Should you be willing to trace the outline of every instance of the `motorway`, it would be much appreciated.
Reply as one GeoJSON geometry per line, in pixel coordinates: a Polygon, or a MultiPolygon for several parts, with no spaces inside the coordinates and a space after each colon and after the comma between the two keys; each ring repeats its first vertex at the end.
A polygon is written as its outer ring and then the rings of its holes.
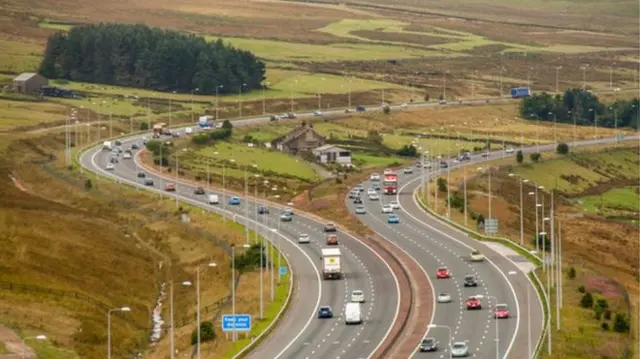
{"type": "MultiPolygon", "coordinates": [[[[143,179],[136,177],[141,167],[137,154],[130,160],[121,159],[112,172],[104,170],[111,153],[94,147],[83,154],[80,160],[83,166],[105,176],[116,177],[118,181],[149,190],[209,210],[224,214],[245,225],[246,210],[249,218],[248,224],[277,245],[290,263],[295,277],[295,297],[285,317],[267,339],[248,356],[252,358],[364,358],[373,353],[384,339],[396,318],[399,299],[396,279],[387,265],[365,244],[343,232],[337,232],[343,259],[344,280],[321,280],[321,250],[325,242],[324,224],[298,214],[294,215],[293,222],[281,222],[279,218],[282,208],[270,207],[270,215],[258,215],[256,204],[241,197],[241,205],[235,206],[227,205],[228,193],[224,196],[216,190],[208,190],[206,195],[194,195],[195,185],[176,180],[165,174],[147,172],[145,177],[154,179],[154,186],[150,188],[143,185],[143,179]],[[366,298],[363,308],[364,324],[357,326],[345,326],[343,310],[352,290],[363,290],[366,298]],[[330,305],[334,312],[334,319],[316,319],[318,306],[330,305]],[[220,194],[221,204],[212,206],[205,203],[209,193],[220,194]],[[297,240],[302,232],[310,235],[311,243],[298,245],[297,240]],[[164,193],[165,183],[176,183],[176,193],[164,193]]],[[[121,141],[124,148],[129,147],[133,142],[142,144],[142,140],[137,137],[121,141]]],[[[265,283],[265,288],[269,288],[269,283],[265,283]]]]}
{"type": "MultiPolygon", "coordinates": [[[[468,341],[470,353],[475,358],[528,358],[527,353],[534,349],[543,329],[543,308],[534,288],[526,275],[531,266],[526,258],[512,254],[505,256],[496,252],[484,244],[428,215],[417,203],[414,195],[422,183],[422,170],[415,167],[412,174],[404,174],[402,170],[398,171],[399,192],[396,196],[381,195],[380,201],[362,199],[368,213],[357,215],[361,221],[384,238],[393,242],[412,255],[425,271],[431,280],[434,294],[445,293],[452,296],[452,303],[437,303],[431,323],[451,328],[452,341],[468,341]],[[400,204],[400,210],[393,210],[400,218],[400,224],[387,223],[388,214],[382,213],[381,206],[395,200],[400,204]],[[498,320],[493,319],[492,308],[497,302],[509,306],[511,318],[498,320]],[[472,295],[482,295],[483,308],[479,311],[466,311],[465,300],[472,295]],[[480,284],[477,288],[462,286],[465,274],[476,274],[480,284]],[[483,263],[473,263],[468,260],[472,249],[480,250],[487,258],[483,263]],[[436,269],[442,266],[448,267],[452,273],[452,279],[436,279],[436,269]]],[[[440,342],[440,351],[430,353],[415,353],[415,358],[442,358],[444,353],[448,353],[449,330],[444,327],[434,327],[427,333],[440,342]]],[[[479,163],[515,155],[500,151],[490,153],[485,157],[473,155],[466,165],[479,163]]],[[[556,145],[545,145],[538,147],[522,148],[524,153],[539,151],[553,151],[556,145]]],[[[578,146],[612,143],[612,138],[577,142],[578,146]]],[[[438,160],[432,163],[433,170],[424,172],[425,179],[447,170],[440,170],[438,160]]],[[[346,205],[354,215],[356,205],[347,197],[346,205]]],[[[456,160],[445,160],[451,169],[461,166],[456,160]]],[[[373,187],[373,182],[367,181],[361,184],[366,189],[373,187]]],[[[638,141],[637,135],[622,139],[626,141],[638,141]]]]}

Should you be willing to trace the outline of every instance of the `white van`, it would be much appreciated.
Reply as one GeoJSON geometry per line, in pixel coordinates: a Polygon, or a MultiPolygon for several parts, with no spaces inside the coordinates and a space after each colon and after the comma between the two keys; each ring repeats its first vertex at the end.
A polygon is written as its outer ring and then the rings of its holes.
{"type": "Polygon", "coordinates": [[[185,134],[188,135],[192,134],[193,133],[193,129],[191,127],[187,127],[186,129],[185,127],[185,134]]]}
{"type": "Polygon", "coordinates": [[[347,325],[352,324],[361,324],[362,322],[361,304],[356,302],[351,302],[346,304],[345,311],[345,321],[347,325]]]}
{"type": "Polygon", "coordinates": [[[219,196],[215,194],[210,194],[208,198],[208,202],[210,205],[219,204],[219,196]]]}

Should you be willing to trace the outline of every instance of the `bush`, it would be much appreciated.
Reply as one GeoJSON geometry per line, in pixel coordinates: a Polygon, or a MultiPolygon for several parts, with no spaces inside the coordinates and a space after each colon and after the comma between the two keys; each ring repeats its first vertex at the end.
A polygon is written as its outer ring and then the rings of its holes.
{"type": "Polygon", "coordinates": [[[93,187],[91,179],[86,179],[85,183],[84,184],[85,189],[87,190],[91,190],[93,187]]]}
{"type": "Polygon", "coordinates": [[[580,285],[578,288],[578,292],[583,293],[587,292],[586,291],[586,290],[584,286],[585,285],[580,285]]]}
{"type": "Polygon", "coordinates": [[[233,129],[233,124],[228,120],[224,120],[221,127],[222,129],[231,130],[233,129]]]}
{"type": "MultiPolygon", "coordinates": [[[[541,234],[538,237],[538,247],[541,251],[544,243],[545,251],[546,252],[550,252],[551,248],[550,249],[551,245],[550,239],[547,235],[541,234]]],[[[532,239],[532,243],[535,247],[535,237],[533,238],[532,239]]]]}
{"type": "Polygon", "coordinates": [[[388,106],[385,106],[383,109],[383,113],[386,115],[390,114],[391,110],[392,109],[388,106]]]}
{"type": "Polygon", "coordinates": [[[565,155],[569,153],[569,146],[565,143],[559,143],[557,146],[556,151],[558,154],[565,155]]]}
{"type": "Polygon", "coordinates": [[[263,266],[266,265],[266,257],[264,251],[265,250],[261,251],[261,247],[259,243],[258,244],[254,244],[243,253],[239,255],[236,255],[235,264],[237,270],[242,273],[250,271],[260,266],[260,253],[262,252],[263,257],[262,262],[263,266]]]}
{"type": "Polygon", "coordinates": [[[609,307],[608,304],[607,300],[604,298],[599,298],[596,303],[596,307],[603,309],[603,310],[609,307]]]}
{"type": "Polygon", "coordinates": [[[583,308],[592,308],[593,306],[594,300],[592,295],[588,292],[586,292],[581,299],[580,304],[583,308]]]}
{"type": "Polygon", "coordinates": [[[627,316],[623,313],[616,313],[615,319],[614,322],[614,326],[613,328],[615,332],[622,333],[628,332],[630,328],[629,326],[629,322],[627,316]]]}
{"type": "Polygon", "coordinates": [[[481,214],[480,213],[477,217],[476,221],[477,225],[484,224],[485,220],[484,216],[481,214]]]}
{"type": "Polygon", "coordinates": [[[440,192],[446,192],[447,190],[447,180],[443,178],[439,177],[437,180],[437,185],[439,193],[440,192]]]}
{"type": "Polygon", "coordinates": [[[568,273],[568,278],[573,280],[574,279],[576,278],[576,269],[574,267],[570,267],[568,273]]]}
{"type": "Polygon", "coordinates": [[[596,306],[594,309],[594,316],[596,320],[601,320],[602,316],[604,310],[600,307],[596,306]]]}
{"type": "Polygon", "coordinates": [[[142,122],[139,127],[140,130],[143,131],[149,130],[149,124],[146,122],[142,122]]]}
{"type": "Polygon", "coordinates": [[[524,159],[524,156],[522,151],[520,149],[516,154],[516,160],[518,164],[522,164],[524,159]]]}
{"type": "Polygon", "coordinates": [[[608,308],[604,310],[604,319],[607,320],[611,320],[612,314],[612,313],[608,308]]]}
{"type": "MultiPolygon", "coordinates": [[[[213,322],[209,321],[205,321],[200,324],[200,337],[201,343],[204,342],[214,340],[216,336],[214,328],[213,322]]],[[[196,346],[197,342],[197,329],[192,332],[191,344],[196,346]]]]}
{"type": "Polygon", "coordinates": [[[532,162],[536,163],[540,161],[542,157],[540,153],[534,152],[535,153],[531,153],[530,156],[532,162]]]}
{"type": "Polygon", "coordinates": [[[460,194],[456,192],[449,199],[451,207],[454,208],[458,209],[460,213],[464,213],[464,199],[460,194]]]}
{"type": "Polygon", "coordinates": [[[397,154],[402,157],[417,157],[417,148],[411,145],[405,145],[397,151],[397,154]]]}
{"type": "Polygon", "coordinates": [[[605,322],[604,322],[602,323],[601,324],[601,329],[604,331],[609,331],[609,323],[605,322]]]}

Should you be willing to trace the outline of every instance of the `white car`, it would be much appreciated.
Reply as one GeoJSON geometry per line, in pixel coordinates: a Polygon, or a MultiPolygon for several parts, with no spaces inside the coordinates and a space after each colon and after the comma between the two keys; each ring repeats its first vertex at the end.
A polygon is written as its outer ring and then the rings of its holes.
{"type": "Polygon", "coordinates": [[[380,175],[378,173],[374,173],[370,175],[370,181],[380,181],[380,175]]]}
{"type": "Polygon", "coordinates": [[[104,169],[109,170],[113,170],[115,169],[115,165],[112,163],[107,163],[106,168],[104,169]]]}
{"type": "Polygon", "coordinates": [[[379,194],[375,193],[373,194],[371,194],[368,196],[369,200],[379,200],[380,198],[379,194]]]}
{"type": "Polygon", "coordinates": [[[475,250],[471,252],[470,256],[470,260],[473,262],[480,262],[484,261],[485,258],[483,254],[476,250],[475,250]]]}
{"type": "Polygon", "coordinates": [[[399,107],[403,108],[407,108],[408,106],[408,104],[406,103],[404,103],[399,107]]]}
{"type": "Polygon", "coordinates": [[[370,188],[367,190],[367,194],[370,195],[377,194],[377,192],[374,188],[370,188]]]}
{"type": "Polygon", "coordinates": [[[410,167],[408,167],[404,169],[404,174],[411,174],[413,173],[413,169],[410,167]]]}
{"type": "Polygon", "coordinates": [[[125,152],[123,155],[123,159],[130,159],[132,158],[132,154],[129,152],[125,152]]]}
{"type": "Polygon", "coordinates": [[[355,213],[358,214],[366,214],[366,208],[362,206],[358,206],[357,208],[356,206],[355,213]]]}
{"type": "Polygon", "coordinates": [[[390,205],[392,209],[400,209],[400,206],[398,202],[397,201],[393,201],[388,204],[390,205]]]}
{"type": "Polygon", "coordinates": [[[389,169],[385,169],[383,173],[386,175],[386,174],[390,174],[393,173],[393,170],[389,169]]]}
{"type": "Polygon", "coordinates": [[[290,207],[286,207],[283,212],[284,213],[291,215],[294,215],[293,209],[290,207]]]}
{"type": "Polygon", "coordinates": [[[513,153],[514,151],[514,149],[512,148],[508,148],[504,151],[507,153],[513,153]]]}
{"type": "Polygon", "coordinates": [[[298,239],[298,243],[310,243],[310,236],[307,234],[300,234],[299,238],[298,239]]]}
{"type": "Polygon", "coordinates": [[[389,205],[385,205],[383,206],[382,207],[382,213],[392,213],[393,211],[392,207],[389,205]]]}
{"type": "Polygon", "coordinates": [[[437,298],[437,302],[440,303],[450,303],[452,300],[451,296],[448,294],[444,293],[440,293],[437,298]]]}
{"type": "Polygon", "coordinates": [[[363,291],[359,290],[353,290],[351,294],[351,302],[365,303],[365,300],[363,291]]]}

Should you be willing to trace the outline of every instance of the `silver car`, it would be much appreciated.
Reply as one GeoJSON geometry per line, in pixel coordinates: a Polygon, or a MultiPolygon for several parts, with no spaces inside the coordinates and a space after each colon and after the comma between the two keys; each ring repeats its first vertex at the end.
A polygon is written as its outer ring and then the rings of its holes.
{"type": "Polygon", "coordinates": [[[356,211],[355,209],[356,214],[365,214],[366,212],[366,211],[365,207],[360,206],[356,207],[356,211]]]}
{"type": "Polygon", "coordinates": [[[440,303],[450,303],[452,300],[451,296],[448,294],[444,293],[440,293],[437,298],[437,302],[440,303]]]}
{"type": "Polygon", "coordinates": [[[469,354],[468,346],[467,342],[455,342],[451,347],[451,353],[452,357],[467,357],[469,354]]]}

